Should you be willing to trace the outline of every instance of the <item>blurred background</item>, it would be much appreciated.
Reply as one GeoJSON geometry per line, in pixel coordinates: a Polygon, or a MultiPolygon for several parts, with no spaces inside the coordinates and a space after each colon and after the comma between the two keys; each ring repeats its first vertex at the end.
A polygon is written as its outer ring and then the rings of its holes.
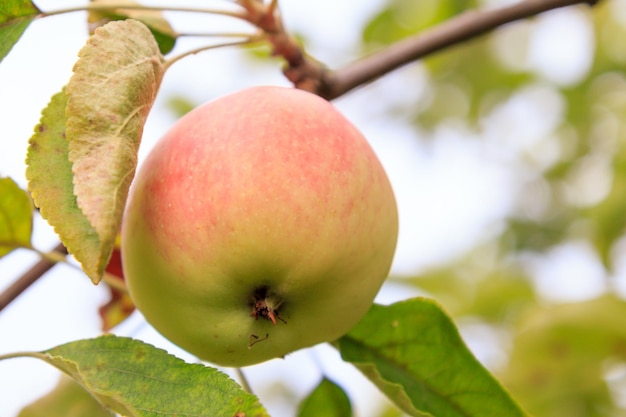
{"type": "MultiPolygon", "coordinates": [[[[606,0],[591,8],[584,5],[560,9],[502,27],[490,34],[429,56],[337,99],[334,103],[369,139],[387,171],[399,202],[401,229],[392,273],[376,301],[386,304],[420,294],[437,299],[453,317],[471,350],[535,417],[626,416],[626,238],[626,43],[626,0],[606,0]]],[[[333,69],[475,7],[498,7],[511,1],[449,0],[371,0],[356,2],[281,0],[280,4],[287,27],[301,40],[309,53],[333,69]]],[[[28,139],[50,97],[66,84],[77,55],[87,37],[86,13],[73,13],[35,21],[0,66],[0,176],[10,176],[25,189],[24,164],[28,139]]],[[[102,333],[98,308],[111,298],[106,286],[93,286],[85,275],[70,266],[58,265],[0,314],[0,353],[42,349],[102,333]]],[[[176,63],[166,75],[144,133],[140,158],[185,110],[218,96],[255,84],[289,85],[280,72],[282,62],[267,56],[268,49],[224,48],[192,56],[176,63]]],[[[375,388],[328,346],[320,346],[244,370],[254,390],[273,417],[293,415],[298,403],[326,374],[349,393],[357,416],[400,416],[375,388]]],[[[59,371],[30,358],[0,362],[0,417],[16,417],[22,407],[54,388],[59,371]]],[[[241,32],[249,27],[231,19],[183,13],[165,13],[176,30],[183,32],[241,32]]],[[[188,360],[194,360],[161,338],[135,313],[112,332],[146,340],[188,360]]],[[[20,249],[0,259],[0,292],[38,260],[38,255],[20,249]]],[[[58,240],[44,221],[36,219],[34,241],[36,248],[49,251],[58,240]]],[[[40,10],[54,10],[84,4],[75,0],[37,0],[40,10]]],[[[181,38],[173,54],[207,43],[206,39],[181,38]]],[[[227,1],[175,1],[176,6],[222,7],[227,1]]],[[[163,0],[144,4],[165,5],[163,0]]]]}

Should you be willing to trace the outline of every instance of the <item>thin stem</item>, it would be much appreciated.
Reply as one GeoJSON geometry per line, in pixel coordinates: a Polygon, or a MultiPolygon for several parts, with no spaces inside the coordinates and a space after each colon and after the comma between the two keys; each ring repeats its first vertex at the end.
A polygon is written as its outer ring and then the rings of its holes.
{"type": "Polygon", "coordinates": [[[250,38],[257,35],[250,33],[217,33],[219,32],[211,33],[193,33],[190,32],[186,33],[177,33],[177,37],[187,37],[210,38],[212,37],[216,38],[250,38]]]}
{"type": "Polygon", "coordinates": [[[15,352],[3,354],[0,354],[0,361],[10,359],[29,357],[46,360],[43,354],[39,352],[23,351],[21,352],[15,352]]]}
{"type": "MultiPolygon", "coordinates": [[[[47,259],[51,262],[62,263],[84,274],[84,270],[79,266],[75,264],[68,261],[67,257],[63,253],[55,251],[44,253],[32,248],[32,250],[38,253],[43,259],[47,259]]],[[[103,274],[102,279],[109,286],[122,292],[127,293],[128,291],[125,281],[114,275],[105,271],[103,274]]]]}
{"type": "MultiPolygon", "coordinates": [[[[62,263],[70,267],[79,272],[84,273],[84,270],[80,266],[73,263],[69,262],[65,255],[67,254],[56,251],[49,252],[47,253],[39,251],[33,248],[31,249],[39,254],[42,258],[52,262],[58,263],[62,263]]],[[[127,294],[128,290],[124,280],[112,274],[105,271],[102,276],[102,280],[109,286],[127,294]]]]}
{"type": "Polygon", "coordinates": [[[239,41],[221,43],[210,45],[204,46],[187,51],[181,54],[168,59],[165,63],[164,68],[166,70],[170,68],[173,64],[186,57],[195,54],[209,50],[223,47],[234,46],[238,46],[247,45],[259,42],[264,37],[256,35],[253,35],[246,39],[239,41]]]}
{"type": "MultiPolygon", "coordinates": [[[[2,293],[0,295],[0,311],[1,311],[54,266],[60,262],[82,273],[85,271],[79,266],[70,262],[67,257],[68,251],[62,243],[59,243],[51,252],[43,252],[32,246],[24,246],[20,248],[30,250],[39,255],[41,259],[2,293]]],[[[124,293],[129,293],[124,279],[105,271],[104,272],[101,279],[112,288],[124,293]]]]}
{"type": "Polygon", "coordinates": [[[49,252],[43,252],[33,247],[29,247],[28,249],[35,252],[43,259],[48,261],[52,263],[65,263],[69,264],[66,257],[67,251],[60,252],[55,249],[49,252]]]}
{"type": "Polygon", "coordinates": [[[107,5],[87,4],[87,5],[42,12],[38,17],[49,17],[64,14],[85,11],[99,11],[122,10],[134,10],[157,11],[183,12],[190,13],[199,13],[226,16],[246,20],[246,14],[241,12],[215,9],[209,9],[182,7],[160,6],[154,6],[132,5],[125,4],[113,5],[107,5]]]}
{"type": "MultiPolygon", "coordinates": [[[[68,252],[63,244],[59,243],[51,252],[43,252],[31,247],[24,249],[30,249],[38,254],[42,258],[4,291],[0,295],[0,312],[58,263],[62,263],[83,272],[82,268],[68,261],[66,256],[68,252]]],[[[109,273],[104,272],[102,280],[112,288],[125,293],[128,292],[125,281],[109,273]]]]}
{"type": "MultiPolygon", "coordinates": [[[[53,267],[57,264],[49,259],[41,259],[0,294],[0,312],[28,288],[53,267]]],[[[54,248],[54,252],[63,253],[67,254],[66,248],[60,243],[54,248]]]]}
{"type": "Polygon", "coordinates": [[[235,371],[237,374],[240,383],[243,389],[247,392],[253,394],[253,392],[249,383],[246,376],[241,368],[236,368],[235,371]]]}

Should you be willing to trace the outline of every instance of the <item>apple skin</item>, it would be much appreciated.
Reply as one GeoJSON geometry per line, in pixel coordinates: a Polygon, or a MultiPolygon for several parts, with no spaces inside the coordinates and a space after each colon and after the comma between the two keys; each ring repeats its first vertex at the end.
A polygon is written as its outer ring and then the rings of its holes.
{"type": "Polygon", "coordinates": [[[150,324],[166,338],[199,358],[222,366],[246,366],[282,356],[299,349],[341,337],[364,316],[389,272],[397,241],[398,221],[395,197],[383,168],[362,134],[328,102],[310,93],[283,87],[253,87],[206,103],[181,118],[152,149],[134,179],[124,217],[122,232],[122,256],[124,273],[132,299],[150,324]],[[254,307],[260,302],[265,309],[254,307]]]}

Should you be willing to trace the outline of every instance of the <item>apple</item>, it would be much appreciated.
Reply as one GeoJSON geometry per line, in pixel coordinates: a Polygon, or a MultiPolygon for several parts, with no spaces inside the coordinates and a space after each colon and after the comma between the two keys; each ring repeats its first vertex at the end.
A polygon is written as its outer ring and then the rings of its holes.
{"type": "Polygon", "coordinates": [[[363,135],[328,102],[311,93],[283,87],[254,87],[210,101],[182,117],[156,144],[139,169],[131,187],[122,226],[122,259],[124,272],[131,297],[148,322],[167,339],[201,359],[223,366],[245,366],[280,357],[301,348],[340,338],[364,316],[388,274],[396,246],[398,225],[396,201],[385,171],[363,135]]]}

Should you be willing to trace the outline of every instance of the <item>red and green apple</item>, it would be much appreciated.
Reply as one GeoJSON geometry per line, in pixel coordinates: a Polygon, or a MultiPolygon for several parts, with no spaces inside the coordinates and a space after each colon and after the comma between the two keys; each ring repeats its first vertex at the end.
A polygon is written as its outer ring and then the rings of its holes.
{"type": "Polygon", "coordinates": [[[341,337],[365,315],[388,274],[396,246],[398,227],[396,202],[386,173],[365,138],[332,104],[313,94],[291,88],[253,87],[206,103],[181,118],[152,149],[135,177],[124,216],[122,232],[122,254],[124,273],[132,298],[149,323],[169,340],[202,359],[223,366],[243,366],[281,357],[293,351],[341,337]]]}

